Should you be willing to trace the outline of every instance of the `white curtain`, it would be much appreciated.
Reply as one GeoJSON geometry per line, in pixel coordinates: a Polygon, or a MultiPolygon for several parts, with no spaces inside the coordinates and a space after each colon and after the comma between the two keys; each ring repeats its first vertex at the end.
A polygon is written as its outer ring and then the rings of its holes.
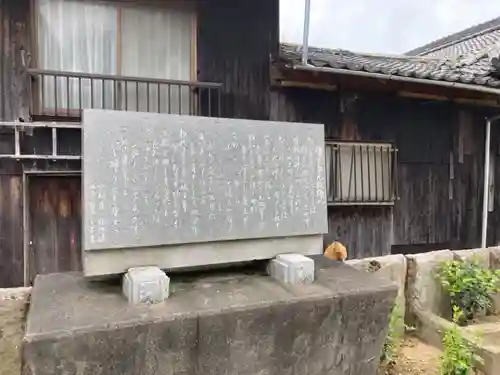
{"type": "MultiPolygon", "coordinates": [[[[189,81],[191,77],[191,65],[192,13],[184,10],[163,8],[155,9],[144,7],[124,7],[122,11],[122,64],[122,74],[126,76],[132,76],[189,81]]],[[[129,83],[126,91],[126,95],[122,95],[122,105],[134,110],[146,111],[180,113],[190,113],[192,96],[188,86],[173,85],[141,84],[137,86],[133,83],[129,83]]]]}
{"type": "MultiPolygon", "coordinates": [[[[117,45],[118,25],[117,10],[109,5],[84,1],[56,0],[38,0],[37,24],[38,42],[38,67],[42,69],[75,72],[107,74],[117,74],[117,45]]],[[[69,107],[73,109],[83,107],[112,108],[113,86],[111,81],[105,82],[103,91],[103,81],[96,80],[92,83],[90,79],[62,78],[55,78],[47,75],[41,83],[41,89],[43,93],[41,105],[43,109],[65,109],[69,107]]]]}
{"type": "MultiPolygon", "coordinates": [[[[90,0],[37,0],[38,68],[50,70],[132,76],[164,79],[191,80],[191,47],[193,14],[189,11],[163,7],[153,8],[142,6],[125,6],[118,3],[103,3],[90,0]]],[[[73,78],[69,80],[62,78],[46,77],[41,86],[44,109],[57,107],[61,113],[67,108],[111,108],[146,111],[181,113],[189,113],[192,106],[191,91],[185,86],[173,86],[143,83],[94,80],[73,78]]]]}

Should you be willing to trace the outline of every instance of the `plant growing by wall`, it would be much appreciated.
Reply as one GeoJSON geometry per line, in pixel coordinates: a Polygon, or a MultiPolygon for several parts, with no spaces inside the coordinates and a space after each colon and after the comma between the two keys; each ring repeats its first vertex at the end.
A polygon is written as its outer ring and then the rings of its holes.
{"type": "Polygon", "coordinates": [[[396,303],[393,308],[391,312],[386,340],[384,343],[382,354],[380,359],[381,363],[385,363],[390,364],[394,361],[399,351],[400,346],[404,333],[405,326],[403,319],[403,308],[400,304],[396,303]]]}
{"type": "Polygon", "coordinates": [[[441,357],[440,375],[471,375],[475,369],[476,364],[482,363],[482,359],[474,353],[473,346],[463,336],[458,324],[463,318],[463,313],[458,306],[453,306],[453,326],[445,332],[443,339],[443,353],[441,357]]]}
{"type": "Polygon", "coordinates": [[[475,317],[481,312],[490,310],[493,302],[492,295],[500,291],[500,270],[493,270],[484,268],[476,261],[462,261],[454,260],[445,262],[438,267],[437,276],[441,284],[450,297],[451,306],[457,306],[462,312],[459,323],[464,324],[475,317]]]}

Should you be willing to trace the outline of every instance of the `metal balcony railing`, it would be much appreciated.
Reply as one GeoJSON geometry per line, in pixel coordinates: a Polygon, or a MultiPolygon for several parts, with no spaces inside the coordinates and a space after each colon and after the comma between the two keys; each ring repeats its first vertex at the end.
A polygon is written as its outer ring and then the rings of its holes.
{"type": "Polygon", "coordinates": [[[326,177],[327,201],[329,205],[391,205],[397,198],[397,150],[390,144],[380,144],[340,142],[334,142],[326,141],[326,177]]]}
{"type": "Polygon", "coordinates": [[[29,69],[31,95],[30,114],[33,120],[71,118],[80,119],[82,109],[112,109],[119,110],[194,115],[217,117],[221,116],[221,94],[222,84],[217,83],[182,81],[110,75],[82,73],[29,69]]]}

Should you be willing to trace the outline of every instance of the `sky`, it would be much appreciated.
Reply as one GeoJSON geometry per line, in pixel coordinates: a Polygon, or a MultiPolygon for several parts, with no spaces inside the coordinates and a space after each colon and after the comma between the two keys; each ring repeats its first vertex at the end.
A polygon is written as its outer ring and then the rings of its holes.
{"type": "MultiPolygon", "coordinates": [[[[405,52],[439,38],[493,18],[500,17],[500,0],[352,0],[348,1],[336,0],[311,0],[309,44],[313,46],[346,49],[356,52],[364,52],[396,54],[405,52]]],[[[305,0],[280,0],[280,38],[282,42],[302,43],[305,0]]]]}

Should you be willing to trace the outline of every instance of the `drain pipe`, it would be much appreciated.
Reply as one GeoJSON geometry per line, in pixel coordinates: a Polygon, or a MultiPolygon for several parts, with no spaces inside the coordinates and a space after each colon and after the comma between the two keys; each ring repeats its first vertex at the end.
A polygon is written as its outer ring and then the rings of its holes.
{"type": "Polygon", "coordinates": [[[481,248],[486,248],[487,244],[487,234],[488,216],[489,194],[489,188],[490,166],[490,154],[491,132],[491,123],[495,121],[500,119],[500,115],[499,115],[486,119],[486,127],[485,144],[484,148],[485,152],[484,167],[484,176],[483,197],[482,220],[481,248]]]}
{"type": "Polygon", "coordinates": [[[311,5],[310,0],[305,0],[304,24],[303,35],[303,40],[302,59],[302,63],[303,65],[307,65],[308,55],[308,49],[309,35],[310,13],[310,9],[311,5]]]}

